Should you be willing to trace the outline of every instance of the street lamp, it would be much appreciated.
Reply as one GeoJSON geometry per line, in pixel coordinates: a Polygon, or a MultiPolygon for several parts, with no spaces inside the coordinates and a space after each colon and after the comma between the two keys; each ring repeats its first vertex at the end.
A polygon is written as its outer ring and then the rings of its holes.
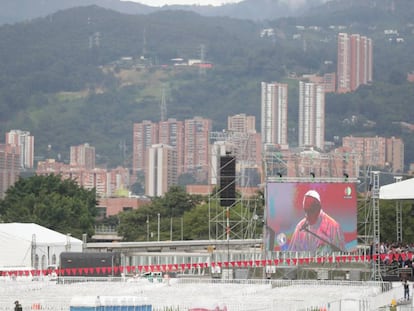
{"type": "Polygon", "coordinates": [[[147,215],[146,225],[147,227],[147,241],[149,241],[149,216],[147,215]]]}
{"type": "Polygon", "coordinates": [[[183,240],[183,217],[181,217],[181,240],[183,240]]]}
{"type": "Polygon", "coordinates": [[[173,226],[172,211],[172,205],[170,205],[170,241],[172,241],[172,236],[173,226]]]}
{"type": "Polygon", "coordinates": [[[172,230],[173,224],[172,226],[173,220],[172,222],[172,217],[170,217],[170,241],[172,241],[172,230]]]}
{"type": "Polygon", "coordinates": [[[160,241],[160,213],[157,214],[158,219],[158,223],[157,232],[158,241],[160,241]]]}

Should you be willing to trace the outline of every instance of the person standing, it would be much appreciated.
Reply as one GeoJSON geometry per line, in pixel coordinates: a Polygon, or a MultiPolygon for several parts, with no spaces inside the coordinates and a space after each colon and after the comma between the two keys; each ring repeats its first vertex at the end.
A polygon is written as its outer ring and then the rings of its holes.
{"type": "Polygon", "coordinates": [[[409,285],[407,279],[406,279],[403,284],[404,288],[404,298],[405,300],[409,300],[409,285]]]}
{"type": "Polygon", "coordinates": [[[13,303],[15,304],[14,311],[22,311],[23,309],[22,310],[22,305],[20,304],[18,300],[17,300],[13,303]]]}
{"type": "Polygon", "coordinates": [[[305,193],[302,205],[305,216],[297,225],[290,241],[289,251],[321,251],[325,252],[330,251],[345,251],[345,241],[343,232],[339,223],[329,215],[323,211],[320,196],[318,192],[314,190],[310,190],[305,193]]]}

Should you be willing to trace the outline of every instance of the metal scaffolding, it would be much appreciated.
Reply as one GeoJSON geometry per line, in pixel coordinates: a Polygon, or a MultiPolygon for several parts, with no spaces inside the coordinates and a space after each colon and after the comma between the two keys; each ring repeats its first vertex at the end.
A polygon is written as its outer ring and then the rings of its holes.
{"type": "MultiPolygon", "coordinates": [[[[397,242],[402,242],[402,202],[399,200],[397,200],[396,203],[396,220],[397,238],[397,242]]],[[[396,182],[400,182],[402,180],[402,176],[396,176],[394,178],[396,182]]]]}
{"type": "Polygon", "coordinates": [[[373,254],[378,256],[376,260],[375,259],[373,264],[372,279],[375,281],[382,281],[379,252],[380,242],[380,220],[379,197],[379,188],[380,190],[379,181],[379,171],[374,171],[370,174],[372,174],[372,180],[371,197],[372,209],[373,231],[373,254]]]}
{"type": "MultiPolygon", "coordinates": [[[[258,201],[259,199],[255,196],[248,195],[243,192],[237,193],[236,197],[232,199],[234,203],[229,206],[221,206],[221,190],[219,186],[220,174],[220,168],[218,167],[220,152],[214,156],[211,151],[210,158],[210,177],[212,186],[215,186],[209,197],[209,239],[223,240],[238,239],[246,239],[255,238],[256,230],[256,225],[261,217],[257,215],[258,201]]],[[[250,161],[238,161],[240,156],[245,155],[249,137],[249,133],[242,133],[227,131],[221,132],[211,132],[210,137],[213,147],[215,142],[220,143],[225,152],[224,153],[228,152],[234,155],[238,164],[239,171],[243,171],[245,165],[250,165],[250,161]]],[[[235,185],[246,184],[240,180],[247,177],[242,174],[236,174],[234,181],[235,185]]]]}
{"type": "Polygon", "coordinates": [[[269,177],[282,176],[295,177],[299,178],[308,176],[312,173],[319,178],[341,178],[345,175],[356,178],[359,177],[359,169],[361,161],[361,155],[354,152],[332,152],[326,153],[311,149],[299,149],[295,151],[280,150],[273,146],[265,146],[263,156],[263,172],[265,181],[269,177]]]}

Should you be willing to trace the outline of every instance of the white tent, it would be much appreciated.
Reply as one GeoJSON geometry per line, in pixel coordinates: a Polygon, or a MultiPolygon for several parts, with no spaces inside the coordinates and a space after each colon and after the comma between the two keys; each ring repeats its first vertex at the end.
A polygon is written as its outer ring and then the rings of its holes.
{"type": "Polygon", "coordinates": [[[39,269],[45,269],[50,265],[59,265],[59,257],[61,252],[68,251],[82,251],[82,241],[78,239],[57,232],[33,223],[0,223],[0,247],[1,251],[0,262],[0,267],[25,267],[39,269]]]}
{"type": "Polygon", "coordinates": [[[395,200],[414,199],[414,178],[411,178],[406,180],[386,185],[380,187],[379,197],[380,199],[391,200],[395,200]]]}

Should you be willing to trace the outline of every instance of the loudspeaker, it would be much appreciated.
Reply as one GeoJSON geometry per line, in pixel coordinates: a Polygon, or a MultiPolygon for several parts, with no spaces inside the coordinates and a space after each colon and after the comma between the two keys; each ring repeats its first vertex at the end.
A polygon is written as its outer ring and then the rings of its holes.
{"type": "Polygon", "coordinates": [[[221,204],[221,206],[230,206],[235,203],[236,193],[236,184],[235,180],[236,170],[236,161],[235,156],[230,155],[220,156],[220,167],[219,171],[220,183],[219,193],[221,204]]]}

